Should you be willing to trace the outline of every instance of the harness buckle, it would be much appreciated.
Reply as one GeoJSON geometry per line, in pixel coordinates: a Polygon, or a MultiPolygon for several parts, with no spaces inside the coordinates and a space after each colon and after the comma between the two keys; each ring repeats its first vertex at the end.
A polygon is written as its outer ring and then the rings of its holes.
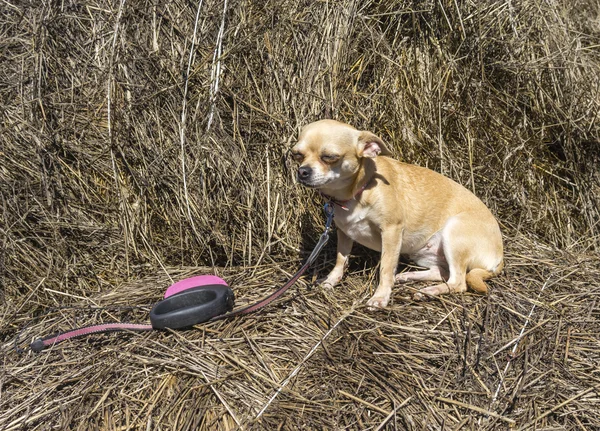
{"type": "Polygon", "coordinates": [[[324,210],[327,217],[327,218],[325,226],[325,234],[326,232],[327,234],[331,227],[334,215],[334,207],[333,202],[329,201],[324,204],[324,210]]]}

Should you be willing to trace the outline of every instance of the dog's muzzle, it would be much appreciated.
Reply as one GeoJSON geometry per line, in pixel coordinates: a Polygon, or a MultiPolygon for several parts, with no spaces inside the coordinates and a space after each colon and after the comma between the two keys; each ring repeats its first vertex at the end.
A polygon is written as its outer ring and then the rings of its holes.
{"type": "Polygon", "coordinates": [[[298,181],[303,184],[307,185],[310,181],[313,171],[314,170],[310,167],[306,166],[301,166],[298,168],[297,177],[298,181]]]}

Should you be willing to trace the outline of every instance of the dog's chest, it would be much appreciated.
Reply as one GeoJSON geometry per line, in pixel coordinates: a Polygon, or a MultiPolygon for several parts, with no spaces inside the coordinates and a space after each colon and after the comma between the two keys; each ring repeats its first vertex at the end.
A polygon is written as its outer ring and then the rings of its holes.
{"type": "Polygon", "coordinates": [[[370,207],[361,206],[356,201],[352,201],[344,205],[348,208],[347,210],[336,206],[335,211],[335,219],[336,226],[344,232],[351,239],[367,247],[377,251],[381,251],[381,236],[370,220],[369,215],[370,207]]]}

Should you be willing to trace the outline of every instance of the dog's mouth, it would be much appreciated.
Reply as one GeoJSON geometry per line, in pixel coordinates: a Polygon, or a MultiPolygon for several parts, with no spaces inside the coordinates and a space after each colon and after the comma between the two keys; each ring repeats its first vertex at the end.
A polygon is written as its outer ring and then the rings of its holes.
{"type": "Polygon", "coordinates": [[[323,176],[315,177],[303,178],[299,178],[301,177],[297,176],[297,179],[299,183],[306,187],[311,188],[319,188],[324,186],[330,182],[330,179],[323,176]]]}

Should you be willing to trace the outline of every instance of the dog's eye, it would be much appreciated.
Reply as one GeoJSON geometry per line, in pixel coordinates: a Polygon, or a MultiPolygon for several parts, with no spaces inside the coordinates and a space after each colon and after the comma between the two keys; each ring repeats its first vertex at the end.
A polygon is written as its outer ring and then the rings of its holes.
{"type": "Polygon", "coordinates": [[[292,155],[293,159],[297,162],[299,163],[303,161],[304,157],[301,153],[297,152],[293,152],[292,155]]]}
{"type": "Polygon", "coordinates": [[[330,164],[337,162],[340,158],[341,157],[337,155],[325,154],[321,156],[321,160],[325,163],[330,164]]]}

